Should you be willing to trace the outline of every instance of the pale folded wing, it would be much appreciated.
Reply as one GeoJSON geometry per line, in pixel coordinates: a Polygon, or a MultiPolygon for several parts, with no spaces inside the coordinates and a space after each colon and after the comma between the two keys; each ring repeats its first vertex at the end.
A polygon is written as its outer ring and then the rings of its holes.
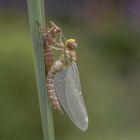
{"type": "Polygon", "coordinates": [[[88,117],[86,109],[82,95],[80,83],[79,75],[76,64],[74,63],[72,64],[56,74],[55,77],[55,88],[57,96],[64,110],[65,111],[76,126],[83,131],[84,131],[87,129],[88,125],[88,117]]]}

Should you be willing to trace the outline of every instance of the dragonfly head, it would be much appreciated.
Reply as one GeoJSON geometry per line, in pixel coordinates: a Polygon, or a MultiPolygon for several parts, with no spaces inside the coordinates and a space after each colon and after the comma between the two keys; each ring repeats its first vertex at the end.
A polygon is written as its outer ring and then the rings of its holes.
{"type": "Polygon", "coordinates": [[[66,47],[68,47],[72,49],[77,48],[77,44],[75,39],[69,39],[65,41],[65,42],[66,47]]]}

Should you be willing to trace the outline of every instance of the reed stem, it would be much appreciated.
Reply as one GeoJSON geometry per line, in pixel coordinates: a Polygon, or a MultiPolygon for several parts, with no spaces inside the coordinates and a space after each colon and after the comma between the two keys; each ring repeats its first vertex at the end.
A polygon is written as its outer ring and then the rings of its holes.
{"type": "Polygon", "coordinates": [[[40,109],[43,134],[44,140],[55,140],[53,122],[52,109],[47,96],[46,85],[46,83],[44,61],[43,44],[41,35],[40,34],[40,29],[44,27],[45,25],[45,19],[44,4],[44,0],[27,0],[28,6],[28,10],[30,26],[31,33],[33,46],[34,60],[36,75],[37,84],[39,100],[40,109]]]}

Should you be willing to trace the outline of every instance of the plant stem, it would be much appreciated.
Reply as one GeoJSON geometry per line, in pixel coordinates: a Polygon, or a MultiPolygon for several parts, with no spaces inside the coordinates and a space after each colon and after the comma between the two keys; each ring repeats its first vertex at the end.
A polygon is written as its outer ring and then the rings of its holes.
{"type": "Polygon", "coordinates": [[[44,4],[44,0],[27,0],[28,6],[29,19],[33,45],[34,59],[35,66],[36,76],[38,91],[40,108],[42,125],[43,130],[43,134],[44,140],[53,140],[55,139],[54,134],[53,122],[52,109],[50,104],[48,100],[46,89],[46,83],[44,61],[43,45],[42,38],[40,34],[40,29],[44,27],[45,25],[45,19],[44,4]]]}

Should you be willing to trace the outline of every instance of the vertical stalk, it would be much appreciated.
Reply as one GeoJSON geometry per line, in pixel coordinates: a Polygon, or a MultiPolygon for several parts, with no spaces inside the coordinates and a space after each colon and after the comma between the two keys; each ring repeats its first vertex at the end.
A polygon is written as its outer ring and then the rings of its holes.
{"type": "Polygon", "coordinates": [[[39,102],[41,115],[42,126],[43,130],[43,134],[44,140],[54,140],[54,133],[53,122],[52,109],[50,104],[48,100],[46,89],[46,83],[44,62],[43,45],[42,38],[40,34],[40,29],[45,26],[45,19],[44,4],[44,0],[27,0],[28,5],[28,9],[30,26],[31,33],[32,37],[33,49],[34,55],[34,59],[36,75],[37,85],[39,98],[39,102]]]}

